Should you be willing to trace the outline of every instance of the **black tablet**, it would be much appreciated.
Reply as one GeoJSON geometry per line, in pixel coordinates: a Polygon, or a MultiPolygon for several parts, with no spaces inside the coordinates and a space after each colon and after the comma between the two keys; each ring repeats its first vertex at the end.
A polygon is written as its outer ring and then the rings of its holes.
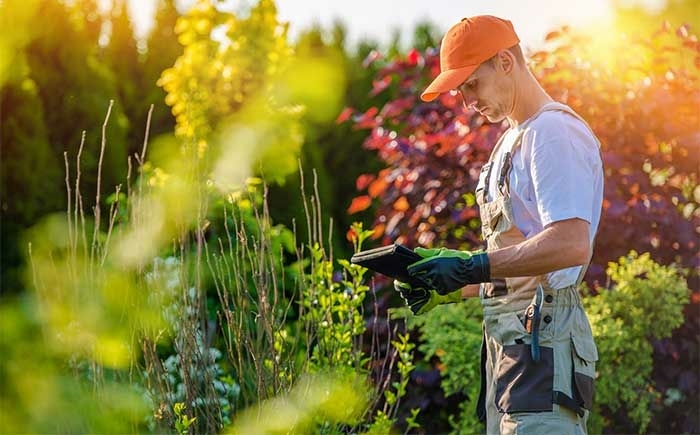
{"type": "Polygon", "coordinates": [[[385,246],[355,253],[351,258],[351,263],[360,265],[374,271],[394,279],[404,282],[416,282],[415,278],[410,277],[407,271],[408,266],[422,259],[422,257],[410,249],[400,244],[393,244],[385,246]]]}

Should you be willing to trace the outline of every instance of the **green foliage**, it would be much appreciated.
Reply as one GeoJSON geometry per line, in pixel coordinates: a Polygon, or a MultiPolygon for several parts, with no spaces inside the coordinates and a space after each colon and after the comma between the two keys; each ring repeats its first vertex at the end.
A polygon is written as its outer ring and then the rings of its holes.
{"type": "Polygon", "coordinates": [[[425,355],[426,361],[435,357],[439,358],[442,378],[441,385],[446,395],[462,393],[469,399],[460,405],[461,415],[449,417],[453,430],[453,434],[471,434],[484,432],[483,424],[478,421],[475,411],[480,385],[480,367],[482,332],[481,322],[482,318],[481,307],[478,299],[473,298],[457,304],[439,306],[424,315],[409,318],[411,326],[420,328],[420,342],[419,348],[425,355]]]}
{"type": "Polygon", "coordinates": [[[41,0],[6,0],[0,3],[0,27],[13,30],[3,32],[0,36],[0,88],[4,88],[8,82],[18,82],[27,76],[29,68],[25,54],[24,48],[35,36],[38,29],[31,24],[41,0]]]}
{"type": "Polygon", "coordinates": [[[166,328],[159,330],[157,337],[149,337],[144,340],[145,366],[142,371],[142,383],[151,410],[174,410],[174,416],[165,412],[153,413],[147,419],[149,429],[155,432],[175,426],[178,432],[192,425],[195,432],[209,432],[230,425],[235,411],[235,404],[240,392],[240,388],[225,368],[229,366],[222,358],[223,354],[220,350],[207,344],[199,325],[197,313],[198,295],[194,288],[185,286],[182,263],[176,258],[170,257],[165,259],[156,258],[145,276],[149,292],[149,302],[160,308],[166,328]],[[172,351],[161,350],[158,358],[147,346],[171,344],[172,351]],[[194,416],[189,422],[183,412],[185,404],[191,409],[194,416]],[[178,403],[182,406],[178,415],[178,403]]]}
{"type": "Polygon", "coordinates": [[[134,127],[139,126],[147,117],[147,110],[152,104],[151,122],[149,131],[154,136],[167,133],[173,134],[176,120],[165,102],[166,92],[156,84],[163,71],[172,66],[177,58],[182,54],[183,47],[175,42],[177,38],[175,32],[176,22],[180,15],[175,6],[175,0],[158,0],[153,28],[144,41],[138,42],[146,45],[145,53],[141,53],[140,59],[139,77],[135,78],[139,84],[141,104],[135,107],[137,113],[131,113],[130,118],[134,127]]]}
{"type": "MultiPolygon", "coordinates": [[[[639,255],[633,251],[626,257],[620,258],[618,263],[610,263],[607,272],[613,284],[609,289],[600,289],[598,295],[584,298],[584,305],[591,321],[600,356],[596,386],[595,406],[589,424],[590,433],[599,433],[604,428],[623,432],[631,430],[606,416],[624,413],[634,425],[633,431],[644,433],[653,416],[653,404],[665,400],[671,407],[680,397],[672,391],[664,400],[652,381],[653,356],[652,341],[668,337],[683,321],[683,309],[689,300],[689,290],[682,272],[672,266],[663,266],[653,261],[648,253],[639,255]]],[[[462,415],[450,419],[455,434],[470,434],[483,432],[483,428],[474,414],[475,401],[478,396],[480,375],[481,315],[479,302],[475,299],[459,304],[439,307],[424,316],[410,317],[410,325],[419,328],[421,343],[419,347],[427,359],[438,357],[441,363],[442,387],[447,395],[460,392],[470,399],[461,404],[462,415]]]]}
{"type": "MultiPolygon", "coordinates": [[[[286,321],[295,316],[291,309],[291,299],[294,294],[294,268],[286,264],[285,259],[296,253],[294,235],[289,229],[271,222],[264,199],[261,179],[249,179],[245,189],[213,203],[211,214],[210,241],[204,247],[206,265],[200,264],[206,273],[210,288],[209,315],[210,321],[218,320],[222,333],[219,342],[226,352],[235,377],[241,388],[240,405],[246,407],[286,391],[295,383],[298,370],[296,354],[283,354],[286,337],[286,321]],[[221,213],[223,220],[215,215],[221,213]]],[[[295,337],[290,337],[291,343],[296,343],[295,337]]]]}
{"type": "Polygon", "coordinates": [[[251,171],[260,172],[270,180],[280,180],[297,169],[296,162],[303,136],[298,120],[302,113],[302,107],[294,106],[301,101],[290,101],[275,89],[291,61],[292,52],[287,42],[286,27],[278,21],[274,1],[262,0],[254,5],[245,19],[219,10],[210,2],[201,0],[179,19],[175,28],[184,50],[174,66],[164,71],[159,83],[167,93],[166,101],[171,107],[176,119],[175,135],[184,139],[187,146],[192,148],[191,157],[202,159],[209,153],[216,158],[229,157],[206,170],[214,172],[214,179],[226,189],[240,182],[240,177],[231,177],[229,166],[238,166],[245,176],[251,171]],[[223,29],[223,36],[214,39],[213,31],[223,29]]]}
{"type": "Polygon", "coordinates": [[[245,435],[253,433],[268,434],[296,434],[303,435],[310,434],[339,435],[343,433],[342,428],[356,420],[365,405],[366,386],[361,375],[342,369],[338,371],[330,370],[302,376],[296,384],[288,390],[243,412],[227,432],[236,435],[245,435]]]}
{"type": "Polygon", "coordinates": [[[42,105],[35,82],[28,77],[17,82],[7,82],[0,91],[0,113],[2,125],[0,129],[0,194],[2,205],[0,209],[0,239],[2,243],[2,293],[18,293],[22,288],[19,272],[26,250],[20,244],[22,231],[29,225],[48,213],[60,208],[64,195],[59,183],[61,171],[50,146],[48,134],[43,118],[42,105]],[[42,168],[41,175],[37,174],[37,168],[42,168]]]}
{"type": "Polygon", "coordinates": [[[28,292],[17,299],[16,303],[3,303],[2,324],[3,379],[8,380],[2,399],[1,432],[35,432],[39,433],[78,432],[132,432],[144,430],[140,417],[147,412],[146,403],[131,382],[128,368],[137,355],[133,345],[134,332],[142,328],[159,329],[161,325],[153,312],[154,308],[145,304],[146,293],[136,280],[132,271],[106,259],[111,226],[104,230],[77,207],[67,213],[48,216],[28,234],[30,268],[26,275],[28,292]]]}
{"type": "MultiPolygon", "coordinates": [[[[398,339],[391,342],[399,356],[397,364],[397,369],[399,376],[399,381],[392,383],[393,390],[386,390],[384,394],[386,399],[386,404],[391,407],[398,407],[398,402],[401,397],[405,396],[410,374],[414,367],[411,355],[414,348],[415,344],[409,341],[410,337],[408,333],[398,334],[398,339]]],[[[418,414],[412,414],[414,418],[418,414]]]]}
{"type": "Polygon", "coordinates": [[[584,298],[584,305],[590,319],[600,356],[595,401],[598,409],[594,410],[591,425],[593,433],[602,426],[615,429],[613,421],[600,421],[600,409],[606,409],[614,415],[625,412],[633,423],[635,432],[644,433],[652,417],[651,404],[661,400],[660,393],[656,390],[651,379],[653,363],[651,341],[669,337],[672,331],[683,323],[683,307],[689,302],[689,289],[681,271],[672,266],[663,266],[653,261],[648,253],[640,255],[633,251],[626,257],[621,257],[618,263],[610,263],[607,272],[612,282],[611,288],[600,290],[597,296],[584,298]]]}
{"type": "Polygon", "coordinates": [[[342,259],[340,263],[348,274],[348,280],[337,281],[334,277],[333,263],[323,260],[324,254],[319,245],[310,247],[311,265],[311,273],[299,299],[303,309],[301,319],[311,327],[311,336],[315,342],[311,356],[310,364],[322,367],[336,367],[343,364],[355,364],[361,360],[359,350],[354,348],[353,342],[364,330],[364,321],[361,308],[369,286],[362,284],[363,269],[342,259]]]}
{"type": "MultiPolygon", "coordinates": [[[[2,244],[3,291],[19,292],[25,289],[18,278],[17,268],[24,263],[26,249],[19,245],[21,232],[38,222],[41,216],[66,208],[63,171],[64,159],[68,159],[72,167],[79,157],[85,173],[81,179],[83,192],[95,197],[98,181],[97,161],[101,155],[100,129],[105,111],[114,97],[113,82],[109,72],[97,59],[97,40],[89,40],[90,23],[81,19],[81,12],[77,6],[55,1],[7,2],[0,4],[0,19],[8,30],[0,38],[0,88],[1,146],[2,244]]],[[[103,170],[100,175],[103,185],[112,186],[123,180],[124,136],[127,123],[119,109],[114,107],[112,123],[105,133],[113,145],[104,150],[103,170]]]]}
{"type": "Polygon", "coordinates": [[[98,378],[90,380],[76,376],[68,370],[68,360],[57,337],[40,313],[41,304],[34,295],[26,294],[12,300],[5,299],[0,306],[0,350],[4,358],[0,365],[0,376],[3,380],[2,394],[0,394],[0,433],[100,433],[113,432],[132,433],[145,430],[134,417],[147,411],[146,404],[124,378],[108,376],[106,370],[96,372],[98,378]],[[105,400],[95,400],[95,394],[99,395],[105,400]]]}
{"type": "MultiPolygon", "coordinates": [[[[343,49],[344,37],[341,29],[336,29],[330,38],[318,27],[301,34],[294,47],[295,57],[327,60],[330,64],[342,69],[345,78],[344,83],[330,84],[337,92],[338,101],[333,101],[333,107],[317,107],[316,112],[302,118],[305,138],[300,155],[300,168],[307,169],[302,175],[296,174],[288,176],[283,185],[270,185],[270,212],[276,221],[291,227],[293,222],[302,234],[306,232],[303,210],[299,195],[300,184],[318,186],[318,196],[328,215],[332,217],[338,231],[344,231],[352,225],[353,221],[362,220],[359,216],[350,216],[345,212],[355,189],[355,179],[359,174],[379,168],[377,159],[362,152],[361,146],[365,133],[354,129],[347,123],[334,122],[342,104],[354,106],[365,104],[369,96],[361,90],[370,88],[375,68],[371,65],[363,66],[363,60],[367,55],[366,51],[351,53],[343,49]]],[[[338,258],[351,255],[351,246],[341,237],[333,237],[331,248],[338,258]]],[[[328,92],[328,88],[316,85],[311,87],[317,91],[328,92]]],[[[313,76],[318,78],[318,72],[312,72],[313,76]]]]}
{"type": "MultiPolygon", "coordinates": [[[[125,181],[126,137],[129,121],[124,115],[122,103],[117,97],[115,78],[111,71],[99,58],[98,36],[102,17],[91,10],[96,4],[85,0],[73,3],[52,0],[43,2],[41,8],[34,14],[32,25],[36,30],[35,38],[25,47],[25,54],[30,70],[29,75],[35,82],[42,102],[44,123],[51,128],[47,130],[55,161],[62,162],[65,151],[71,161],[75,161],[80,153],[80,167],[84,172],[81,180],[83,194],[93,197],[97,194],[98,180],[109,189],[125,181]],[[110,146],[101,151],[104,114],[114,101],[110,123],[106,126],[105,137],[110,146]],[[101,156],[102,161],[98,171],[101,156]]],[[[60,178],[50,182],[62,185],[60,178]]]]}
{"type": "Polygon", "coordinates": [[[186,406],[183,402],[178,402],[173,406],[173,410],[176,417],[175,424],[175,429],[179,435],[188,435],[191,425],[196,421],[196,417],[188,417],[185,411],[186,406]]]}

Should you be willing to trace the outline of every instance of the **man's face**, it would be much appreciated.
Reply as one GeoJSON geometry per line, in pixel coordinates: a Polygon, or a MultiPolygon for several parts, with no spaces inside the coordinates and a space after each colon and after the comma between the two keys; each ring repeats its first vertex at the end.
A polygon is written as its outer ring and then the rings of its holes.
{"type": "Polygon", "coordinates": [[[491,122],[499,122],[509,115],[512,109],[510,104],[512,100],[511,83],[498,64],[497,58],[493,58],[481,64],[457,89],[462,96],[465,108],[473,107],[478,112],[484,116],[491,122]]]}

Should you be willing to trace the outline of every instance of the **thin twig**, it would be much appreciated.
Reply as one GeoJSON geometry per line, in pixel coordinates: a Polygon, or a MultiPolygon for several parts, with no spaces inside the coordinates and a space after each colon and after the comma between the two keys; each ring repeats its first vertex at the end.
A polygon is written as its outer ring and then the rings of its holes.
{"type": "Polygon", "coordinates": [[[87,237],[85,232],[86,226],[82,198],[80,191],[81,167],[80,161],[84,147],[86,136],[86,131],[83,130],[80,144],[76,159],[76,170],[75,193],[75,208],[74,212],[75,214],[74,223],[76,226],[76,233],[77,235],[78,216],[79,214],[81,223],[80,227],[83,244],[84,257],[87,258],[87,237]]]}
{"type": "MultiPolygon", "coordinates": [[[[63,156],[64,156],[65,174],[65,180],[67,196],[67,213],[68,235],[70,253],[71,257],[75,258],[76,250],[75,252],[76,243],[73,226],[73,219],[71,214],[72,202],[72,190],[70,184],[70,175],[68,153],[64,151],[63,156]]],[[[74,271],[75,261],[69,263],[71,266],[71,278],[75,279],[75,269],[74,271]]]]}
{"type": "Polygon", "coordinates": [[[109,250],[108,247],[111,237],[112,232],[119,212],[120,195],[121,191],[121,185],[118,185],[115,190],[115,200],[111,205],[109,221],[108,228],[105,240],[103,245],[102,256],[100,263],[101,266],[104,266],[107,256],[109,250]]]}
{"type": "Polygon", "coordinates": [[[104,151],[106,146],[106,129],[114,102],[114,100],[110,100],[105,119],[102,126],[101,143],[100,153],[98,162],[97,171],[96,200],[95,198],[94,214],[95,220],[92,243],[91,256],[91,260],[94,258],[98,244],[98,237],[100,225],[101,213],[100,209],[101,191],[101,186],[102,168],[104,155],[104,151]]]}
{"type": "Polygon", "coordinates": [[[145,158],[149,136],[152,114],[154,107],[151,103],[148,113],[146,127],[143,144],[139,161],[138,159],[140,165],[143,165],[145,158]]]}

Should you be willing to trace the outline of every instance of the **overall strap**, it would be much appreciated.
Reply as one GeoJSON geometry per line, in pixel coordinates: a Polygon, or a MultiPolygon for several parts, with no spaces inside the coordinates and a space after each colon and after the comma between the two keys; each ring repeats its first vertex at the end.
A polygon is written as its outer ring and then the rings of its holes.
{"type": "Polygon", "coordinates": [[[476,192],[476,194],[479,203],[485,203],[490,183],[491,176],[493,167],[493,159],[504,140],[510,128],[502,133],[494,147],[491,152],[488,160],[485,166],[482,170],[488,170],[484,180],[484,187],[476,192]]]}

